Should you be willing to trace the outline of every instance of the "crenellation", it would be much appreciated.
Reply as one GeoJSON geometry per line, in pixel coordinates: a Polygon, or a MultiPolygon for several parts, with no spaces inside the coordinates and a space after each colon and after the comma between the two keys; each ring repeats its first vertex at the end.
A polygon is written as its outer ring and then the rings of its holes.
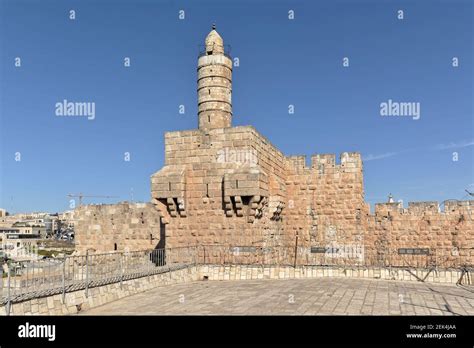
{"type": "Polygon", "coordinates": [[[311,156],[311,168],[316,169],[321,172],[323,172],[328,168],[334,168],[336,164],[335,158],[335,154],[316,154],[311,156]]]}
{"type": "Polygon", "coordinates": [[[473,214],[474,212],[474,200],[467,200],[463,201],[459,200],[449,200],[444,202],[444,211],[446,214],[453,213],[466,213],[473,214]]]}
{"type": "Polygon", "coordinates": [[[355,167],[359,168],[362,167],[362,161],[360,153],[354,152],[345,152],[340,155],[340,165],[342,166],[351,167],[355,167]]]}
{"type": "Polygon", "coordinates": [[[394,203],[376,203],[375,206],[375,215],[385,216],[389,214],[389,213],[394,214],[401,214],[404,212],[403,207],[400,203],[396,202],[392,202],[394,203]]]}
{"type": "Polygon", "coordinates": [[[291,164],[294,169],[308,169],[306,165],[306,155],[293,155],[287,157],[291,164]]]}
{"type": "Polygon", "coordinates": [[[407,212],[413,214],[418,215],[428,213],[440,213],[439,203],[435,201],[427,201],[425,202],[409,202],[407,212]]]}

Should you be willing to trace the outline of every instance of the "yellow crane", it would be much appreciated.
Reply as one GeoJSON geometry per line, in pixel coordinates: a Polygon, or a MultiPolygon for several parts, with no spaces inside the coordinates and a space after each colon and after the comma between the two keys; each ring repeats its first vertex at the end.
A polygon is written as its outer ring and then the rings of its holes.
{"type": "Polygon", "coordinates": [[[82,202],[83,198],[118,198],[118,196],[100,195],[87,195],[80,193],[78,194],[68,194],[67,197],[72,198],[79,198],[79,206],[82,206],[82,202]]]}

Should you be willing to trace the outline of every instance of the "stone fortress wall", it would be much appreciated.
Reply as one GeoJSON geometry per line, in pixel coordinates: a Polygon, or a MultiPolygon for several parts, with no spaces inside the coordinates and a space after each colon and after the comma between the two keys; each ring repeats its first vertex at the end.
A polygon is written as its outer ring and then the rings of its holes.
{"type": "Polygon", "coordinates": [[[151,202],[143,205],[124,203],[118,205],[86,206],[77,209],[78,220],[76,238],[78,253],[91,248],[98,251],[139,250],[161,247],[172,248],[193,245],[222,245],[231,247],[284,248],[308,248],[308,253],[299,262],[304,262],[321,254],[322,248],[364,250],[364,257],[379,262],[400,264],[401,260],[394,252],[402,248],[428,249],[439,258],[438,262],[447,262],[454,258],[472,263],[474,244],[473,221],[474,201],[447,201],[441,211],[437,202],[410,202],[405,209],[397,203],[376,204],[373,214],[364,199],[363,164],[359,153],[343,152],[337,162],[335,154],[316,154],[311,157],[311,164],[307,167],[305,156],[286,156],[251,126],[232,127],[232,61],[225,55],[223,41],[214,29],[206,39],[206,52],[198,61],[198,83],[199,129],[165,133],[165,166],[151,177],[151,202]],[[312,254],[310,248],[321,248],[312,254]]]}
{"type": "Polygon", "coordinates": [[[364,200],[362,162],[359,153],[343,153],[340,157],[340,163],[337,165],[334,154],[320,154],[311,156],[311,166],[307,168],[305,156],[295,156],[291,157],[293,165],[289,169],[287,180],[288,208],[285,212],[289,243],[293,244],[298,234],[298,243],[305,246],[345,244],[363,244],[365,239],[365,233],[367,226],[365,218],[370,210],[364,200]]]}
{"type": "Polygon", "coordinates": [[[160,243],[162,231],[160,228],[160,216],[152,203],[132,203],[124,202],[119,204],[99,205],[87,205],[76,208],[76,230],[76,250],[82,254],[87,251],[91,253],[102,253],[114,251],[129,251],[153,249],[157,247],[163,247],[160,243]]]}
{"type": "Polygon", "coordinates": [[[278,244],[283,237],[282,223],[279,218],[283,202],[285,183],[285,157],[252,127],[216,128],[207,132],[198,131],[166,133],[166,166],[152,177],[152,192],[153,200],[161,214],[166,225],[166,246],[177,247],[192,244],[213,244],[258,245],[265,246],[278,244]]]}
{"type": "Polygon", "coordinates": [[[468,263],[472,265],[474,261],[474,200],[468,201],[446,201],[441,209],[438,202],[408,202],[408,208],[403,208],[394,203],[375,204],[375,215],[368,215],[368,226],[367,235],[371,236],[371,242],[382,252],[389,248],[427,248],[438,257],[438,265],[449,264],[457,258],[461,263],[468,263]]]}

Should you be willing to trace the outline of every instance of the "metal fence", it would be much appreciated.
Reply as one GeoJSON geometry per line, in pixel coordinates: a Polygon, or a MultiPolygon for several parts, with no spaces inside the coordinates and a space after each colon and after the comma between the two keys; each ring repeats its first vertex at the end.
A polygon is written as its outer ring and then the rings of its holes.
{"type": "Polygon", "coordinates": [[[316,247],[292,246],[264,247],[241,246],[208,245],[197,248],[198,264],[252,264],[298,266],[321,266],[376,267],[425,268],[453,268],[474,267],[474,248],[456,250],[452,249],[396,249],[369,247],[360,245],[316,247]]]}
{"type": "Polygon", "coordinates": [[[280,246],[273,247],[214,245],[201,245],[188,247],[127,252],[119,252],[73,256],[32,261],[11,262],[0,273],[1,284],[0,293],[0,305],[6,305],[8,311],[10,304],[36,298],[58,294],[62,294],[64,299],[65,293],[84,289],[87,295],[90,288],[118,282],[122,285],[123,281],[171,271],[196,265],[255,265],[352,267],[395,267],[407,269],[449,269],[472,270],[474,263],[474,249],[420,249],[408,250],[355,246],[310,247],[280,246]]]}
{"type": "Polygon", "coordinates": [[[53,258],[36,261],[29,261],[9,262],[7,267],[3,267],[0,271],[1,286],[0,291],[0,305],[7,305],[35,298],[59,294],[63,294],[63,300],[66,293],[79,290],[85,290],[87,296],[89,288],[115,283],[121,283],[126,280],[149,276],[195,265],[197,259],[196,248],[186,248],[162,249],[128,252],[120,252],[97,254],[90,254],[60,258],[53,258]]]}

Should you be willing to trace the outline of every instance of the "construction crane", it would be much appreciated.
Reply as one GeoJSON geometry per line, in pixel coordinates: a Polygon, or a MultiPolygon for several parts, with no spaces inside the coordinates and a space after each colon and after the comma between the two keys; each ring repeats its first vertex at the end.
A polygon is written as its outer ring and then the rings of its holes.
{"type": "Polygon", "coordinates": [[[68,194],[67,197],[74,198],[79,198],[79,206],[82,206],[82,202],[83,198],[118,198],[118,196],[100,195],[85,195],[81,193],[77,194],[68,194]]]}

